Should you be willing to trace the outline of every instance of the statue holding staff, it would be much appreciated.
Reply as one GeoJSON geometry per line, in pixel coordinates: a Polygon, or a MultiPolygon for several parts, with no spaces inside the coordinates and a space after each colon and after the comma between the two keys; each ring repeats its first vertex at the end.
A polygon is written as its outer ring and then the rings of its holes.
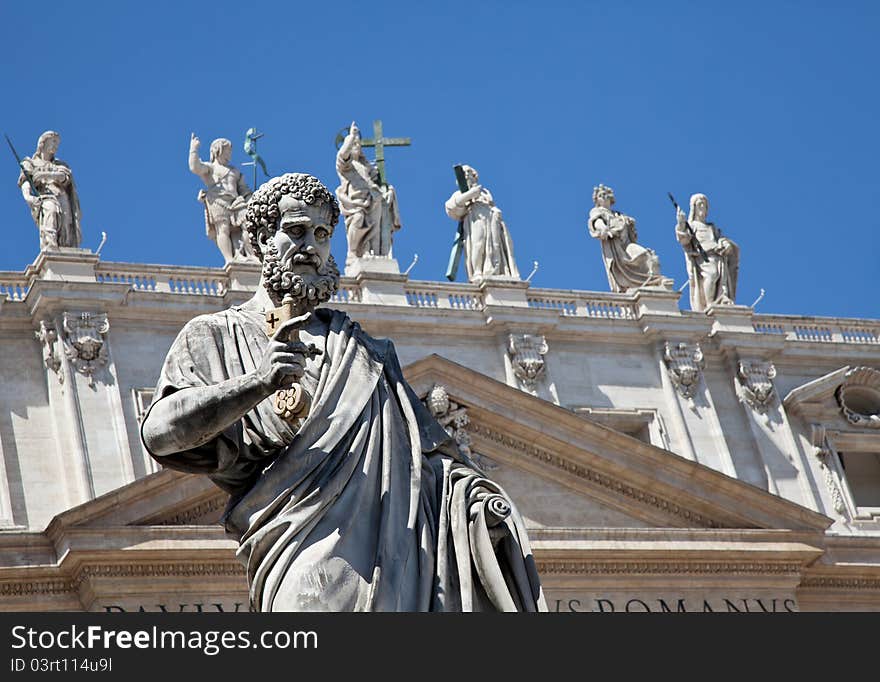
{"type": "Polygon", "coordinates": [[[713,305],[731,305],[735,302],[739,263],[739,247],[729,238],[722,236],[721,230],[713,223],[707,221],[709,203],[706,195],[697,193],[691,196],[689,216],[676,205],[676,238],[682,245],[685,253],[688,276],[691,310],[704,311],[713,305]]]}
{"type": "Polygon", "coordinates": [[[456,241],[447,277],[454,272],[457,262],[458,244],[463,245],[465,265],[469,281],[474,282],[493,277],[519,280],[520,276],[514,257],[511,238],[500,209],[496,207],[491,192],[480,185],[477,171],[468,165],[460,165],[467,185],[466,189],[459,188],[445,203],[447,216],[459,222],[459,236],[456,241]]]}
{"type": "MultiPolygon", "coordinates": [[[[80,247],[82,239],[80,206],[72,172],[68,165],[55,156],[60,142],[60,134],[50,130],[40,135],[34,155],[18,160],[21,171],[18,182],[23,197],[39,230],[41,251],[61,247],[80,247]]],[[[18,157],[7,137],[14,154],[18,157]]]]}

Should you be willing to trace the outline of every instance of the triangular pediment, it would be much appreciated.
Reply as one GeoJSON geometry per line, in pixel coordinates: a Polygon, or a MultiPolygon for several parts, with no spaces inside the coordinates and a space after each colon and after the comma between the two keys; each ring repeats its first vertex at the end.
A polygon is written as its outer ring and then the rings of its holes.
{"type": "Polygon", "coordinates": [[[431,355],[404,368],[405,376],[417,394],[424,397],[436,383],[444,386],[452,400],[467,409],[472,451],[499,466],[499,482],[504,485],[525,516],[538,525],[565,524],[578,518],[612,526],[710,528],[823,530],[832,524],[827,517],[698,463],[587,420],[566,409],[531,395],[437,355],[431,355]],[[580,511],[542,512],[541,496],[550,504],[578,505],[580,511]]]}
{"type": "MultiPolygon", "coordinates": [[[[697,463],[585,419],[568,410],[535,397],[434,354],[405,367],[404,373],[418,395],[424,396],[434,384],[444,384],[451,398],[468,409],[468,433],[485,471],[508,491],[531,527],[605,527],[774,528],[822,530],[831,524],[829,518],[697,463]]],[[[228,498],[205,477],[163,469],[56,516],[47,530],[76,527],[216,525],[228,498]]]]}

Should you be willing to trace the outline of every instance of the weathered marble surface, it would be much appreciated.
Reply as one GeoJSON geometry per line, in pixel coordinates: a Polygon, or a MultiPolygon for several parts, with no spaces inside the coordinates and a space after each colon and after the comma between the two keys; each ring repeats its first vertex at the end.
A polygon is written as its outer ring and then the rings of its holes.
{"type": "Polygon", "coordinates": [[[588,221],[588,229],[591,236],[600,240],[602,249],[603,260],[612,292],[625,292],[648,286],[660,286],[669,287],[673,281],[661,275],[659,256],[652,250],[638,244],[635,219],[612,208],[616,201],[613,189],[601,184],[593,190],[594,207],[590,210],[588,221]]]}
{"type": "Polygon", "coordinates": [[[82,240],[80,204],[72,172],[69,166],[55,156],[60,142],[60,135],[54,131],[46,131],[39,138],[34,156],[21,159],[23,168],[18,180],[22,195],[29,208],[39,230],[41,250],[69,247],[79,248],[82,240]]]}
{"type": "Polygon", "coordinates": [[[463,166],[469,189],[465,192],[458,190],[445,202],[445,209],[448,216],[454,220],[462,221],[464,232],[464,257],[468,279],[473,283],[492,278],[520,279],[520,275],[514,257],[512,240],[501,211],[495,204],[491,193],[479,183],[478,171],[467,165],[463,166]]]}
{"type": "Polygon", "coordinates": [[[348,249],[346,260],[346,275],[356,259],[366,256],[393,257],[393,234],[402,228],[396,192],[394,185],[381,183],[377,166],[369,161],[363,151],[360,130],[353,121],[337,153],[336,168],[340,183],[336,193],[341,212],[345,218],[348,249]]]}
{"type": "Polygon", "coordinates": [[[245,207],[251,191],[242,173],[231,164],[232,145],[229,139],[217,138],[211,143],[209,162],[202,161],[199,157],[200,139],[192,133],[188,158],[190,171],[199,176],[207,187],[199,191],[198,200],[204,204],[206,235],[215,242],[226,263],[239,259],[251,259],[255,256],[249,240],[243,229],[245,207]]]}
{"type": "Polygon", "coordinates": [[[251,606],[262,611],[533,611],[546,609],[522,518],[503,490],[480,473],[406,384],[392,342],[371,338],[343,312],[316,308],[337,290],[338,273],[330,253],[330,238],[340,212],[334,199],[314,176],[288,173],[263,185],[248,202],[247,225],[264,265],[260,287],[248,303],[189,321],[171,347],[159,378],[155,400],[143,420],[142,437],[149,452],[165,466],[207,475],[233,499],[224,517],[226,528],[240,539],[239,555],[247,567],[251,606]],[[269,396],[290,384],[291,378],[312,396],[311,411],[299,422],[284,421],[273,409],[269,396]],[[293,315],[268,337],[266,327],[282,300],[293,306],[293,315]],[[286,334],[294,329],[300,337],[293,341],[286,334]]]}

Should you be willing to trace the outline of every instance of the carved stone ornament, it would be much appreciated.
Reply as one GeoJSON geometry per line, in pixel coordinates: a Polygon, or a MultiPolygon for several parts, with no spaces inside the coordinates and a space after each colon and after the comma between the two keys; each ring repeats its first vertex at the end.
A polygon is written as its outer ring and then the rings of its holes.
{"type": "Polygon", "coordinates": [[[831,499],[833,508],[841,515],[845,515],[846,507],[841,489],[834,472],[831,459],[833,455],[826,441],[826,432],[824,426],[817,424],[811,424],[811,443],[814,449],[814,453],[818,460],[822,471],[825,484],[831,499]]]}
{"type": "Polygon", "coordinates": [[[776,368],[771,362],[756,360],[740,360],[738,364],[737,375],[740,399],[758,412],[763,413],[773,404],[775,394],[772,380],[776,377],[776,368]]]}
{"type": "Polygon", "coordinates": [[[467,430],[470,423],[466,408],[451,400],[445,386],[436,383],[430,390],[423,401],[429,411],[453,438],[461,452],[485,470],[494,469],[498,467],[484,458],[472,452],[471,447],[472,439],[467,430]]]}
{"type": "Polygon", "coordinates": [[[109,330],[109,322],[106,314],[96,314],[85,312],[76,314],[65,312],[63,316],[63,326],[65,346],[65,354],[75,369],[85,375],[88,379],[89,386],[94,386],[94,372],[108,363],[108,353],[105,341],[105,337],[109,330]]]}
{"type": "Polygon", "coordinates": [[[521,389],[534,395],[537,393],[537,386],[545,371],[545,362],[544,357],[549,349],[544,335],[518,334],[510,334],[509,339],[508,350],[514,374],[519,382],[521,389]]]}
{"type": "Polygon", "coordinates": [[[673,345],[666,341],[665,345],[664,358],[672,383],[681,395],[689,400],[693,399],[699,385],[702,370],[705,366],[705,360],[699,344],[680,342],[673,345]]]}
{"type": "Polygon", "coordinates": [[[61,361],[58,355],[56,346],[57,336],[57,332],[52,322],[44,320],[40,322],[40,329],[35,332],[35,336],[42,345],[44,361],[45,366],[57,374],[60,382],[63,382],[63,375],[60,371],[61,361]]]}
{"type": "Polygon", "coordinates": [[[856,426],[867,428],[880,429],[880,371],[867,367],[856,367],[851,369],[846,373],[844,382],[838,387],[835,395],[838,403],[847,421],[856,426]]]}

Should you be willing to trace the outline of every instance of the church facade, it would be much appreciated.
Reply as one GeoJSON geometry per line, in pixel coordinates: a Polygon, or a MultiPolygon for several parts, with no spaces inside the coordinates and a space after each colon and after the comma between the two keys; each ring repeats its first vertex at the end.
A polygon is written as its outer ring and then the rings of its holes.
{"type": "MultiPolygon", "coordinates": [[[[678,292],[662,287],[619,293],[540,289],[515,279],[456,284],[412,280],[395,269],[378,267],[344,278],[330,306],[347,311],[370,335],[393,339],[407,379],[457,441],[513,497],[526,521],[550,611],[751,611],[880,610],[880,321],[756,314],[749,306],[717,305],[703,312],[681,311],[678,292]]],[[[217,522],[227,501],[223,492],[202,478],[160,469],[143,449],[138,430],[166,353],[187,320],[248,300],[258,283],[260,266],[234,261],[219,269],[104,262],[86,248],[43,251],[23,273],[0,273],[0,328],[6,347],[0,364],[0,610],[172,611],[247,611],[247,584],[232,541],[217,522]]]]}

